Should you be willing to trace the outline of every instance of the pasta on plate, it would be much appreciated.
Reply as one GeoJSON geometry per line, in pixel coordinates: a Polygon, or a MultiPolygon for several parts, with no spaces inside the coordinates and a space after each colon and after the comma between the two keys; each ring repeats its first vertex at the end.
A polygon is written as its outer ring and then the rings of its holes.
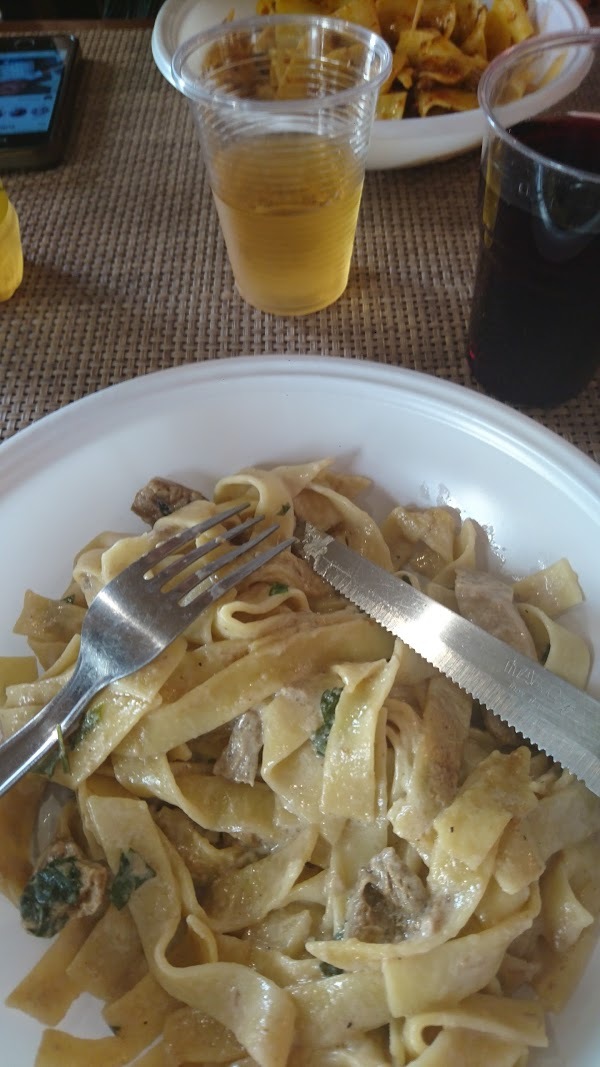
{"type": "MultiPolygon", "coordinates": [[[[0,800],[0,886],[32,933],[53,938],[47,951],[7,1000],[45,1025],[35,1067],[226,1066],[235,1067],[447,1067],[451,1064],[525,1067],[530,1050],[547,1046],[545,1013],[562,1009],[594,946],[600,900],[598,882],[600,803],[586,788],[334,592],[293,551],[285,551],[208,610],[148,667],[106,688],[45,766],[30,774],[0,800]],[[107,1030],[102,1038],[77,1038],[58,1024],[84,991],[100,999],[107,1030]],[[51,820],[47,814],[58,792],[62,802],[51,820]]],[[[252,468],[219,480],[211,498],[158,479],[136,497],[135,509],[152,523],[147,533],[102,533],[77,555],[70,586],[59,600],[28,592],[15,631],[26,636],[34,656],[3,661],[0,723],[4,736],[16,730],[63,685],[76,660],[82,617],[98,589],[160,539],[242,500],[290,536],[298,520],[310,521],[582,687],[586,684],[590,656],[584,641],[561,624],[560,615],[583,599],[576,575],[565,560],[513,582],[485,570],[483,535],[476,523],[444,507],[395,506],[380,524],[358,503],[368,481],[320,461],[268,469],[252,468]]]]}

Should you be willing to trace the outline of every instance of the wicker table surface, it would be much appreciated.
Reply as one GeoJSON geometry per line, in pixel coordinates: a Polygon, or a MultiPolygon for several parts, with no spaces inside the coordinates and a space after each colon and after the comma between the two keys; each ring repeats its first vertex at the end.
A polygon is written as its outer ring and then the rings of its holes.
{"type": "MultiPolygon", "coordinates": [[[[25,279],[12,300],[0,306],[0,437],[7,438],[45,414],[113,383],[184,363],[266,353],[331,355],[415,368],[473,389],[465,359],[466,329],[477,242],[476,225],[477,151],[453,160],[413,169],[367,173],[348,290],[334,306],[303,318],[279,318],[256,311],[243,302],[235,290],[187,104],[163,79],[151,58],[151,29],[92,26],[79,32],[84,59],[74,126],[65,163],[53,171],[1,175],[20,216],[25,260],[25,279]]],[[[576,399],[551,411],[528,409],[526,413],[600,461],[599,379],[576,399]]]]}

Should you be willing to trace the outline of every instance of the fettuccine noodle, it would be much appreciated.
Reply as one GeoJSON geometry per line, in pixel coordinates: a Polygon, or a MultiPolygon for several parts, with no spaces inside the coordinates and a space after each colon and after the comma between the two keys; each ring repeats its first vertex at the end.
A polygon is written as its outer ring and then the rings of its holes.
{"type": "MultiPolygon", "coordinates": [[[[105,689],[50,764],[31,773],[0,800],[0,886],[34,934],[53,936],[49,949],[7,1000],[45,1025],[35,1067],[166,1067],[405,1067],[525,1067],[530,1050],[547,1046],[546,1011],[559,1011],[572,993],[593,948],[600,905],[600,799],[324,584],[305,562],[288,549],[209,609],[150,666],[105,689]],[[85,991],[102,1000],[106,1037],[84,1040],[58,1027],[72,1004],[85,991]],[[50,782],[68,789],[51,842],[40,841],[40,809],[50,782]]],[[[28,592],[16,630],[26,636],[43,673],[30,657],[6,659],[0,669],[0,726],[5,737],[20,727],[67,681],[77,657],[82,619],[96,592],[129,563],[172,533],[243,500],[288,538],[299,520],[310,521],[583,688],[590,660],[585,642],[562,625],[560,615],[583,599],[577,578],[567,560],[511,583],[482,569],[483,531],[446,507],[395,507],[380,525],[356,502],[367,480],[333,471],[329,460],[271,469],[249,469],[218,481],[210,501],[195,493],[140,535],[102,534],[76,557],[71,586],[59,601],[28,592]]]]}

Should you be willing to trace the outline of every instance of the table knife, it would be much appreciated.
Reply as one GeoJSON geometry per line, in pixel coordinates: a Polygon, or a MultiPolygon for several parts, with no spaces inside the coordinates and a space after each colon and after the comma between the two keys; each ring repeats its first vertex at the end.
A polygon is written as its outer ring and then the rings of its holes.
{"type": "Polygon", "coordinates": [[[299,551],[317,573],[345,597],[419,654],[441,672],[585,783],[590,790],[600,797],[600,703],[497,638],[378,566],[307,522],[299,538],[299,551]]]}

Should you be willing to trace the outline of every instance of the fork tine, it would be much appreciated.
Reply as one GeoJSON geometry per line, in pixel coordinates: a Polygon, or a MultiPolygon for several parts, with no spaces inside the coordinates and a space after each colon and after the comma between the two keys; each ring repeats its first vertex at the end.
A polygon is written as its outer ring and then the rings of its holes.
{"type": "MultiPolygon", "coordinates": [[[[217,581],[207,590],[200,595],[206,598],[206,603],[212,603],[221,597],[226,592],[250,575],[294,543],[296,538],[291,537],[268,548],[258,555],[253,557],[217,581]]],[[[187,604],[182,606],[182,610],[192,621],[198,616],[197,600],[193,599],[187,604]]],[[[260,535],[256,540],[262,540],[264,536],[260,535]]],[[[192,585],[188,592],[192,591],[196,586],[192,585]]],[[[202,580],[198,580],[195,584],[200,585],[202,580]]],[[[248,545],[242,547],[247,548],[248,545]]]]}
{"type": "Polygon", "coordinates": [[[208,518],[192,526],[180,531],[152,549],[131,566],[144,567],[144,573],[161,560],[205,532],[222,522],[240,513],[248,507],[248,503],[244,502],[208,518]]]}
{"type": "MultiPolygon", "coordinates": [[[[178,557],[148,580],[149,587],[155,586],[162,587],[179,573],[188,567],[194,562],[218,547],[230,541],[262,520],[263,516],[258,515],[250,518],[212,539],[186,552],[178,557]]],[[[278,527],[270,527],[275,530],[278,527]]],[[[244,545],[244,549],[248,546],[244,545]]]]}
{"type": "Polygon", "coordinates": [[[255,548],[264,540],[279,529],[278,524],[273,524],[240,545],[234,546],[230,551],[208,562],[202,567],[173,587],[170,591],[180,596],[184,596],[193,590],[204,581],[218,572],[241,556],[255,548]]]}

